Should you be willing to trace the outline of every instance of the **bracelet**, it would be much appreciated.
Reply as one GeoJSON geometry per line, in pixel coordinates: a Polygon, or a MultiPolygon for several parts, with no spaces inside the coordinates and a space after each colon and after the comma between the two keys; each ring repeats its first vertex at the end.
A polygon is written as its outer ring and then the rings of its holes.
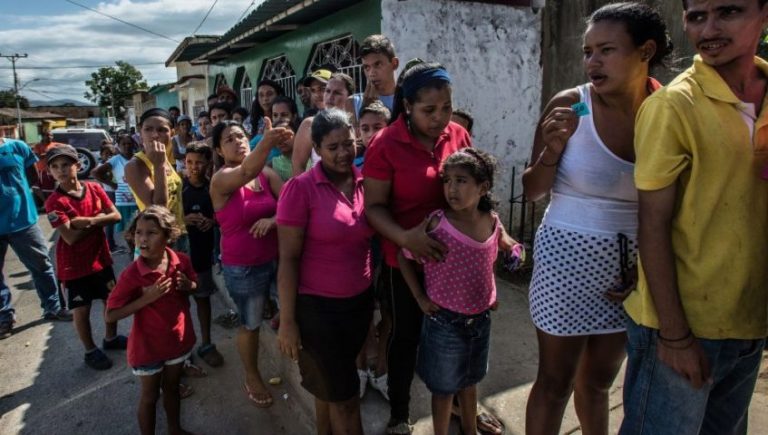
{"type": "Polygon", "coordinates": [[[683,350],[687,349],[691,347],[695,341],[695,339],[691,339],[687,344],[673,346],[668,342],[663,341],[665,340],[659,340],[658,343],[662,345],[664,347],[669,349],[678,350],[683,350]]]}
{"type": "Polygon", "coordinates": [[[692,336],[692,330],[689,328],[687,332],[683,337],[674,339],[666,338],[661,335],[660,330],[657,330],[657,336],[659,340],[667,342],[680,342],[686,340],[692,336]]]}
{"type": "Polygon", "coordinates": [[[557,159],[554,163],[551,164],[544,162],[544,155],[546,151],[546,150],[547,149],[543,150],[538,159],[537,163],[545,167],[556,167],[560,162],[562,155],[559,155],[557,159]]]}

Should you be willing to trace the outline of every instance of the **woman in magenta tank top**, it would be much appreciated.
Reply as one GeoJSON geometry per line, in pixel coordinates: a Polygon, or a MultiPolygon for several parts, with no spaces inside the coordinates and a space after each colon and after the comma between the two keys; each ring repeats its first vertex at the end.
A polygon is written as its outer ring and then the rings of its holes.
{"type": "Polygon", "coordinates": [[[224,165],[211,179],[210,192],[213,205],[221,231],[221,245],[222,269],[227,290],[237,306],[241,325],[237,335],[237,347],[244,365],[245,373],[244,391],[256,407],[268,407],[273,403],[273,399],[262,379],[258,367],[259,327],[261,323],[264,303],[275,277],[275,261],[277,257],[277,237],[275,227],[275,216],[278,197],[283,183],[279,176],[265,165],[268,154],[275,145],[290,139],[293,133],[289,130],[282,128],[271,129],[271,122],[265,117],[266,131],[260,145],[251,153],[247,136],[242,126],[235,121],[227,121],[217,124],[212,133],[214,150],[224,159],[224,165]]]}

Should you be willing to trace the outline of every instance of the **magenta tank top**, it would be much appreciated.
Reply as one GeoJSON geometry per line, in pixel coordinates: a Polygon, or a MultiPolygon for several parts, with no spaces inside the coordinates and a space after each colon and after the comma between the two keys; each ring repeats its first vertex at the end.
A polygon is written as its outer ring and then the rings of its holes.
{"type": "Polygon", "coordinates": [[[429,215],[439,217],[439,225],[428,234],[447,246],[448,252],[443,262],[429,262],[424,265],[425,285],[428,297],[436,304],[451,311],[467,315],[477,314],[489,309],[496,299],[496,289],[494,277],[494,265],[498,252],[498,241],[500,234],[500,222],[495,214],[495,230],[486,241],[479,242],[462,233],[451,224],[441,209],[429,215]]]}
{"type": "Polygon", "coordinates": [[[253,224],[261,219],[275,217],[277,206],[277,201],[272,194],[267,178],[262,172],[257,176],[262,189],[258,193],[244,186],[233,193],[223,208],[216,212],[216,218],[220,226],[221,236],[221,250],[222,264],[233,266],[253,266],[260,265],[273,261],[277,258],[277,233],[274,228],[261,238],[254,238],[249,231],[253,224]]]}

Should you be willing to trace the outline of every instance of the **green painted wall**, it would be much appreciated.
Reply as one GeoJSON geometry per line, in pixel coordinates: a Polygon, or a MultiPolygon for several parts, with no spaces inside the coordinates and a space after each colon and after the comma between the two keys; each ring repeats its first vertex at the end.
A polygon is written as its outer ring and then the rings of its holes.
{"type": "Polygon", "coordinates": [[[268,42],[237,54],[224,61],[209,65],[210,91],[213,92],[214,78],[221,73],[232,87],[239,90],[239,83],[235,83],[235,75],[238,67],[243,65],[254,86],[259,77],[264,60],[283,54],[287,56],[297,75],[302,76],[309,59],[314,44],[347,34],[351,34],[359,44],[367,35],[380,33],[381,19],[380,0],[366,0],[288,33],[268,42]]]}
{"type": "Polygon", "coordinates": [[[162,108],[167,110],[170,106],[175,106],[179,107],[178,95],[177,92],[170,92],[167,90],[163,90],[156,93],[153,93],[155,97],[156,101],[156,107],[162,108]]]}
{"type": "Polygon", "coordinates": [[[41,122],[39,121],[22,121],[22,127],[24,131],[25,140],[28,144],[32,145],[41,141],[41,137],[38,130],[41,122]]]}

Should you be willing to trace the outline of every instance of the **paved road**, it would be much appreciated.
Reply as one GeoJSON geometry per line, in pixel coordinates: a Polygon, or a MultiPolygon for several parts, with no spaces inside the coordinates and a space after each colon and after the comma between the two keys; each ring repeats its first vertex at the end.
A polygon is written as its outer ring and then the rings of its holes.
{"type": "MultiPolygon", "coordinates": [[[[46,322],[39,319],[39,303],[28,273],[10,250],[3,269],[12,288],[18,319],[16,334],[0,343],[0,434],[137,434],[135,411],[139,390],[138,382],[126,365],[124,352],[111,352],[115,366],[108,371],[96,372],[86,367],[82,360],[82,348],[70,323],[46,322]]],[[[239,361],[234,346],[234,331],[214,324],[213,335],[226,360],[224,368],[208,369],[208,378],[187,380],[196,390],[196,394],[182,402],[182,421],[187,429],[199,434],[312,434],[312,400],[299,386],[297,367],[276,353],[274,334],[266,327],[262,329],[262,369],[266,377],[281,376],[285,382],[271,389],[277,404],[268,410],[256,409],[247,402],[243,393],[239,361]]],[[[479,387],[481,404],[503,418],[510,434],[524,434],[525,403],[537,368],[537,349],[534,328],[529,320],[526,287],[499,280],[498,291],[501,308],[493,317],[491,362],[489,374],[479,387]]],[[[768,364],[765,359],[750,413],[750,434],[768,434],[768,364]]],[[[389,414],[387,403],[374,391],[369,391],[363,402],[363,417],[367,434],[382,434],[389,414]]],[[[423,384],[417,380],[412,389],[412,417],[416,423],[415,435],[431,434],[430,398],[423,384]]],[[[611,392],[611,433],[616,433],[621,419],[621,373],[611,392]]],[[[561,432],[568,434],[581,433],[572,404],[567,409],[561,432]]],[[[92,317],[96,338],[103,336],[100,306],[96,305],[92,317]]],[[[228,300],[221,295],[214,298],[214,316],[228,311],[228,300]]],[[[116,256],[116,270],[121,270],[128,260],[123,256],[116,256]]],[[[119,323],[120,333],[127,333],[130,321],[125,320],[119,323]]],[[[43,218],[40,223],[49,237],[52,231],[43,218]]],[[[160,410],[158,427],[164,429],[160,410]]]]}

